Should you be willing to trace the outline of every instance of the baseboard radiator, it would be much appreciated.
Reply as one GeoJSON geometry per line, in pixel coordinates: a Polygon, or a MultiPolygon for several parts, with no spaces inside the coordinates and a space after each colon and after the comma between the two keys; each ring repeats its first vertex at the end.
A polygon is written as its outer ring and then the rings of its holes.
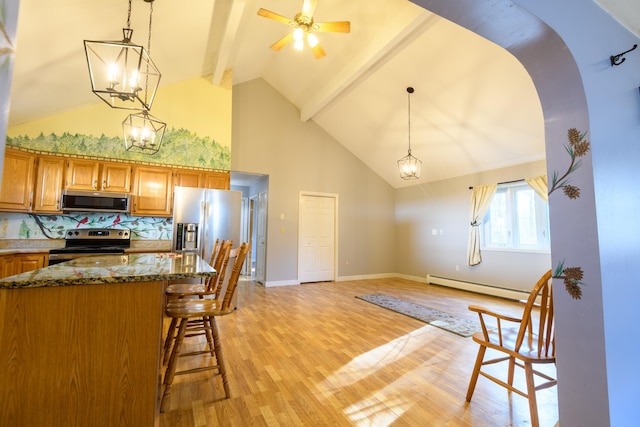
{"type": "Polygon", "coordinates": [[[459,289],[509,299],[519,301],[519,300],[528,299],[529,293],[525,291],[507,289],[489,285],[463,281],[435,276],[431,275],[427,275],[427,283],[459,289]]]}

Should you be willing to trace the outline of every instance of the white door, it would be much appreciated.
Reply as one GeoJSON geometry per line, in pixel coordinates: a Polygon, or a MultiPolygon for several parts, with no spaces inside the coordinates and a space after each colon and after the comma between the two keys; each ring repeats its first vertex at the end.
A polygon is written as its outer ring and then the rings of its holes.
{"type": "Polygon", "coordinates": [[[264,192],[259,194],[258,199],[258,210],[256,220],[257,221],[256,240],[257,249],[256,254],[256,281],[262,284],[265,284],[265,278],[266,232],[267,199],[267,194],[264,192]]]}
{"type": "Polygon", "coordinates": [[[335,243],[335,224],[336,198],[331,196],[306,195],[302,194],[300,198],[299,223],[299,249],[298,276],[299,283],[325,281],[334,281],[335,243]]]}

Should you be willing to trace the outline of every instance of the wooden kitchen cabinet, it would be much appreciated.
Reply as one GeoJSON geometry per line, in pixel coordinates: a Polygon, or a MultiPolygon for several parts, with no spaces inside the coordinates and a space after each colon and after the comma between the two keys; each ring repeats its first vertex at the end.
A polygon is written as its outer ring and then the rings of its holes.
{"type": "Polygon", "coordinates": [[[121,192],[128,193],[131,189],[131,180],[132,168],[130,164],[124,163],[103,163],[101,166],[101,187],[102,191],[115,192],[121,192]]]}
{"type": "Polygon", "coordinates": [[[101,191],[130,193],[131,169],[131,165],[127,163],[105,162],[98,162],[94,160],[86,159],[69,159],[67,169],[66,188],[76,190],[101,191]]]}
{"type": "Polygon", "coordinates": [[[132,195],[133,202],[132,215],[147,216],[154,216],[167,217],[171,216],[173,188],[172,182],[173,172],[171,169],[161,167],[145,166],[135,166],[134,171],[134,182],[132,195]]]}
{"type": "Polygon", "coordinates": [[[37,169],[35,191],[35,196],[33,204],[33,211],[40,213],[58,213],[62,212],[60,208],[60,199],[64,181],[65,159],[61,157],[40,156],[37,161],[38,164],[37,169]]]}
{"type": "Polygon", "coordinates": [[[14,255],[0,255],[0,278],[8,277],[13,275],[13,263],[14,255]]]}
{"type": "Polygon", "coordinates": [[[65,188],[68,189],[78,190],[97,191],[98,189],[99,175],[99,162],[94,160],[73,158],[67,160],[67,167],[65,188]]]}
{"type": "Polygon", "coordinates": [[[18,274],[26,272],[45,267],[47,264],[47,259],[48,257],[46,253],[31,253],[29,254],[16,254],[14,257],[14,274],[18,274]]]}
{"type": "Polygon", "coordinates": [[[6,149],[5,152],[2,181],[0,189],[0,210],[10,211],[25,212],[29,211],[31,207],[35,159],[35,155],[28,153],[10,149],[6,149]]]}
{"type": "Polygon", "coordinates": [[[204,182],[203,173],[199,171],[191,170],[174,170],[174,186],[195,187],[202,187],[204,182]]]}
{"type": "Polygon", "coordinates": [[[205,175],[205,188],[226,190],[230,190],[230,173],[226,172],[206,172],[205,175]]]}
{"type": "Polygon", "coordinates": [[[0,278],[7,277],[41,268],[46,266],[48,257],[46,253],[30,253],[28,254],[12,254],[0,256],[0,278]]]}

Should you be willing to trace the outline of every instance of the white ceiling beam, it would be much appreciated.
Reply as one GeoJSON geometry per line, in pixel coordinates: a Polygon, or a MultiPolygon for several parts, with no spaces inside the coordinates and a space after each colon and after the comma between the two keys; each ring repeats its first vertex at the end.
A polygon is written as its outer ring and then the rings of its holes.
{"type": "Polygon", "coordinates": [[[323,86],[318,88],[313,95],[308,97],[306,102],[300,109],[300,121],[308,121],[329,104],[361,79],[373,72],[383,63],[392,58],[396,53],[401,51],[402,45],[409,43],[437,22],[441,18],[425,10],[383,46],[369,51],[364,51],[346,65],[323,86]]]}
{"type": "Polygon", "coordinates": [[[239,29],[241,20],[246,4],[246,0],[236,0],[231,2],[231,7],[228,12],[225,24],[225,28],[220,47],[214,59],[214,68],[212,76],[212,83],[218,85],[221,83],[224,73],[228,67],[230,57],[237,33],[239,29]]]}

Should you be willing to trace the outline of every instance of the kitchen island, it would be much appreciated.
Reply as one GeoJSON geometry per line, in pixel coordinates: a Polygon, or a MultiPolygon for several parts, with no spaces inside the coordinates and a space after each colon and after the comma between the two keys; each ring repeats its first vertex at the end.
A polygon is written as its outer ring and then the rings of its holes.
{"type": "Polygon", "coordinates": [[[160,361],[165,282],[173,280],[214,276],[216,272],[200,257],[170,257],[165,254],[127,254],[80,258],[0,280],[0,420],[2,425],[21,426],[158,426],[160,361]]]}

